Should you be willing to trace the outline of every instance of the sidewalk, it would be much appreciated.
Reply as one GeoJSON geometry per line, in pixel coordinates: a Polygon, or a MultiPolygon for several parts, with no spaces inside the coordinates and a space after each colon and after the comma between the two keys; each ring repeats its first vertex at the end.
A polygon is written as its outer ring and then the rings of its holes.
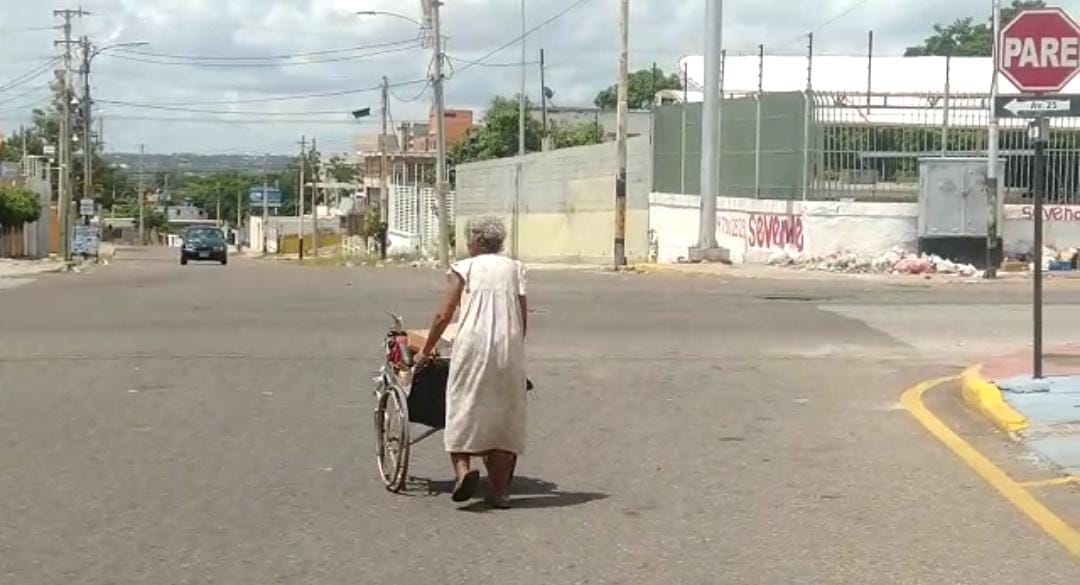
{"type": "Polygon", "coordinates": [[[1032,351],[1028,349],[990,360],[980,368],[974,368],[965,373],[963,381],[965,399],[974,407],[987,416],[1000,428],[1011,431],[1036,453],[1057,467],[1066,475],[1080,477],[1080,343],[1048,348],[1044,357],[1044,378],[1038,381],[1032,378],[1032,351]],[[995,401],[1000,402],[995,409],[995,401]]]}
{"type": "Polygon", "coordinates": [[[26,260],[8,259],[0,258],[0,278],[19,278],[32,276],[45,273],[56,272],[62,271],[66,266],[62,263],[51,259],[35,260],[26,260]]]}

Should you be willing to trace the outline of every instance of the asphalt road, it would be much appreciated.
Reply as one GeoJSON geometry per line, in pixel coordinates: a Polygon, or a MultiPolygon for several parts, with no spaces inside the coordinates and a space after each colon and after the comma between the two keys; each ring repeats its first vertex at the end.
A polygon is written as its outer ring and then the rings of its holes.
{"type": "MultiPolygon", "coordinates": [[[[387,306],[424,328],[442,289],[442,275],[427,269],[318,268],[236,259],[227,266],[179,266],[173,252],[130,250],[91,274],[46,276],[27,286],[0,291],[0,584],[352,584],[356,583],[641,584],[1074,584],[1080,582],[1080,564],[997,494],[897,405],[901,391],[922,379],[953,373],[966,357],[951,351],[975,301],[1022,313],[1023,290],[1010,288],[917,287],[843,280],[816,282],[533,271],[530,284],[529,374],[539,385],[539,399],[530,402],[529,452],[521,459],[514,510],[456,509],[446,493],[450,470],[438,436],[415,447],[409,495],[385,493],[373,467],[371,379],[378,367],[387,306]]],[[[1007,454],[1006,440],[988,432],[980,441],[1007,454]]]]}

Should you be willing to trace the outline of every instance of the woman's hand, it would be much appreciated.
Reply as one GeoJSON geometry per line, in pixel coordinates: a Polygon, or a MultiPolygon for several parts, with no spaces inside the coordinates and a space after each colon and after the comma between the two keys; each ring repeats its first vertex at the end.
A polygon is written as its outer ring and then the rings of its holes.
{"type": "Polygon", "coordinates": [[[414,371],[421,371],[431,362],[433,357],[431,352],[424,352],[422,351],[414,357],[414,371]]]}

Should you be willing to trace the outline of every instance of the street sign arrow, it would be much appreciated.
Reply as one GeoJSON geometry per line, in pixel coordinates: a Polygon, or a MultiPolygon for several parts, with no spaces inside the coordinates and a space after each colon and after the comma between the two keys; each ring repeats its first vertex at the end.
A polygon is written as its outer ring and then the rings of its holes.
{"type": "Polygon", "coordinates": [[[1046,97],[1026,96],[1000,96],[996,98],[994,106],[996,116],[1000,118],[1027,118],[1050,117],[1080,116],[1080,95],[1055,95],[1046,97]]]}

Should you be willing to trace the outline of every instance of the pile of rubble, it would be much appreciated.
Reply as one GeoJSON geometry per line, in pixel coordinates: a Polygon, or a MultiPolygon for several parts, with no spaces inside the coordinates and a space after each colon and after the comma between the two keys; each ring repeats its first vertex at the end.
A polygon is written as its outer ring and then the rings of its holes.
{"type": "Polygon", "coordinates": [[[901,248],[894,248],[876,256],[870,256],[847,252],[830,254],[825,256],[809,256],[790,249],[776,251],[768,258],[768,264],[775,266],[786,266],[809,270],[856,274],[897,274],[918,275],[941,274],[975,277],[980,275],[981,271],[969,264],[956,263],[936,255],[916,254],[901,248]]]}

